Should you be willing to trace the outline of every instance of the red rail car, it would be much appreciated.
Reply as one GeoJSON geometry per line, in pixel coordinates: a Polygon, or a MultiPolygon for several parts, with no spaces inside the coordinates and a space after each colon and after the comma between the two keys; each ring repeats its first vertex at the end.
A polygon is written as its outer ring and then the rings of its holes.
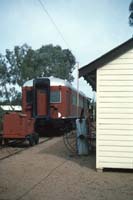
{"type": "Polygon", "coordinates": [[[75,124],[75,120],[80,114],[84,108],[84,115],[87,115],[88,105],[88,99],[83,93],[79,92],[78,95],[76,89],[68,82],[64,80],[58,78],[52,77],[47,78],[40,78],[32,80],[27,81],[24,85],[22,89],[22,113],[10,113],[5,115],[4,120],[4,131],[3,135],[4,139],[19,138],[24,138],[28,137],[32,135],[32,138],[34,138],[34,133],[38,133],[44,136],[48,135],[50,130],[52,135],[62,133],[65,129],[70,130],[74,128],[75,124]],[[77,96],[80,101],[77,102],[77,96]]]}
{"type": "Polygon", "coordinates": [[[77,96],[77,90],[67,81],[58,78],[52,77],[48,77],[50,78],[41,78],[33,80],[28,81],[24,84],[23,89],[23,113],[27,113],[31,118],[31,116],[36,119],[35,122],[35,131],[43,135],[45,135],[47,130],[48,133],[49,131],[50,130],[55,132],[51,134],[61,133],[65,129],[71,129],[74,127],[75,123],[75,119],[80,116],[81,110],[84,109],[84,113],[85,117],[87,115],[88,107],[88,99],[81,91],[77,96]],[[79,103],[77,103],[77,98],[79,95],[79,103]],[[78,104],[78,109],[77,107],[78,104]]]}

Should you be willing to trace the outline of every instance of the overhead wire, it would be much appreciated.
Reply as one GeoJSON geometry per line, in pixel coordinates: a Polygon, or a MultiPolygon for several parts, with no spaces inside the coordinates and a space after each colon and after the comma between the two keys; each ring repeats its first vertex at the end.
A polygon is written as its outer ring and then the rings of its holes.
{"type": "MultiPolygon", "coordinates": [[[[58,33],[64,42],[66,44],[67,48],[71,50],[70,46],[64,37],[62,33],[58,27],[55,21],[46,8],[44,4],[44,0],[43,1],[42,3],[42,0],[37,0],[42,8],[44,12],[48,17],[58,33]]],[[[76,62],[77,66],[78,66],[77,69],[77,89],[79,95],[79,81],[79,79],[78,81],[79,77],[79,72],[78,74],[79,66],[79,62],[76,62]]],[[[79,96],[78,94],[77,98],[79,98],[79,96]]],[[[78,102],[77,106],[78,108],[78,104],[79,104],[78,102]]],[[[78,114],[78,111],[77,112],[78,114]]]]}
{"type": "Polygon", "coordinates": [[[69,49],[71,49],[70,46],[64,37],[62,33],[58,27],[55,21],[46,8],[44,4],[44,0],[42,3],[42,0],[38,0],[39,3],[45,13],[45,15],[46,13],[51,22],[54,26],[56,30],[66,45],[69,49]]]}

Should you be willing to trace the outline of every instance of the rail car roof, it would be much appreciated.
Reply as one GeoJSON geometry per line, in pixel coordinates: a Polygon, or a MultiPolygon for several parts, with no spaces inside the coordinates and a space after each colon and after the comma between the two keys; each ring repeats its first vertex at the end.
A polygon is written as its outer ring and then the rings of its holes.
{"type": "MultiPolygon", "coordinates": [[[[47,78],[50,80],[50,86],[65,86],[73,90],[77,91],[75,87],[73,87],[73,85],[67,81],[62,79],[51,76],[52,77],[40,77],[41,79],[44,78],[44,79],[47,78]]],[[[32,79],[24,83],[23,87],[32,87],[33,85],[33,80],[35,79],[32,79]]],[[[79,93],[83,96],[87,98],[87,97],[83,92],[79,91],[79,93]]]]}
{"type": "MultiPolygon", "coordinates": [[[[57,86],[61,85],[62,86],[66,86],[71,88],[72,86],[68,81],[58,78],[54,77],[50,76],[52,77],[40,77],[41,79],[45,78],[44,79],[48,78],[50,81],[50,85],[53,86],[57,86]]],[[[30,80],[26,82],[25,82],[23,86],[26,87],[27,86],[28,87],[32,87],[33,85],[33,80],[35,79],[32,79],[30,80]]]]}

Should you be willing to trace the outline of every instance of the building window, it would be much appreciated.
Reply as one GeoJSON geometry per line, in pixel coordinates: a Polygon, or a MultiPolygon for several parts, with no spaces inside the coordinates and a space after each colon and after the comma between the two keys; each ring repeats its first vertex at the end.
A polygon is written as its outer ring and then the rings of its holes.
{"type": "Polygon", "coordinates": [[[61,92],[59,91],[51,91],[50,94],[50,102],[53,103],[61,103],[61,92]]]}

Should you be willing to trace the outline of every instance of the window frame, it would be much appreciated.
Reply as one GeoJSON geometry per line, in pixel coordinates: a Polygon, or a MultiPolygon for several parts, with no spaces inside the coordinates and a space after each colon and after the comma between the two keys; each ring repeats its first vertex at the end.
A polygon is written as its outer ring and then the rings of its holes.
{"type": "Polygon", "coordinates": [[[61,95],[61,91],[59,90],[52,90],[54,91],[50,91],[50,103],[61,103],[62,102],[61,95]],[[59,92],[59,101],[51,101],[51,93],[54,92],[59,92]]]}
{"type": "Polygon", "coordinates": [[[28,104],[32,104],[33,102],[33,90],[27,90],[26,93],[26,103],[28,104]]]}

